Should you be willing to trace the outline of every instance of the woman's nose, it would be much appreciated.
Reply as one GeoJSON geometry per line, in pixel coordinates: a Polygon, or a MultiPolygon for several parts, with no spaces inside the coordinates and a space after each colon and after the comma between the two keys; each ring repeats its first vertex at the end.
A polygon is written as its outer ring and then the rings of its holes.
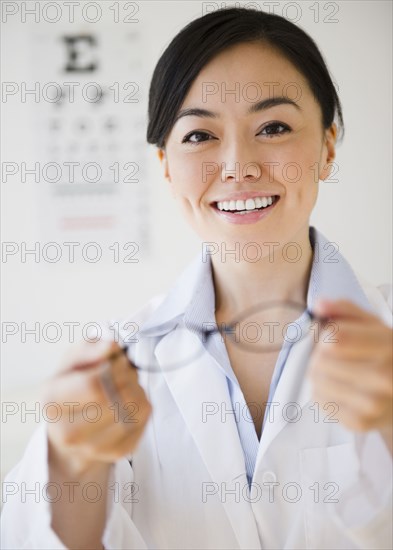
{"type": "Polygon", "coordinates": [[[220,176],[223,183],[231,183],[254,182],[260,179],[262,175],[262,167],[260,162],[256,159],[256,155],[252,152],[252,148],[248,147],[243,143],[242,144],[236,143],[231,146],[222,158],[220,176]]]}

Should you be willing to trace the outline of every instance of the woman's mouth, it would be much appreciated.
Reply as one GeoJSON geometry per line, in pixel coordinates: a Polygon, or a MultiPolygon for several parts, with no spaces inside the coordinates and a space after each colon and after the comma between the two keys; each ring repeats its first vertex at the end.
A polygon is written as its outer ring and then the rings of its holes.
{"type": "Polygon", "coordinates": [[[275,206],[279,200],[279,195],[272,195],[270,196],[260,196],[250,197],[246,199],[228,200],[220,201],[212,203],[214,209],[220,217],[224,217],[228,221],[232,223],[238,223],[242,224],[247,223],[254,223],[267,215],[275,206]]]}

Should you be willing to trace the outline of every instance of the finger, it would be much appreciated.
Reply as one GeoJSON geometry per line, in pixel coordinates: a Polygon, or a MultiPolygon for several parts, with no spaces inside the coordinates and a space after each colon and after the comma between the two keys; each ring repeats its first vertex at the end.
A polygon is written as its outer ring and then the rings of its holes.
{"type": "Polygon", "coordinates": [[[108,430],[110,430],[111,438],[118,439],[122,438],[131,431],[139,430],[140,426],[144,424],[146,417],[146,412],[151,408],[147,400],[144,392],[141,387],[129,389],[126,395],[123,390],[118,393],[118,398],[113,403],[91,402],[84,405],[83,409],[74,414],[72,420],[62,423],[62,429],[59,437],[65,445],[72,447],[85,446],[89,446],[95,439],[108,430]]]}
{"type": "Polygon", "coordinates": [[[113,354],[122,349],[116,342],[102,340],[95,342],[82,341],[68,348],[59,371],[58,374],[62,375],[74,370],[82,370],[87,369],[96,365],[101,361],[108,359],[113,354]]]}
{"type": "Polygon", "coordinates": [[[124,421],[126,416],[129,416],[129,412],[125,406],[127,403],[129,409],[131,403],[135,403],[135,409],[138,409],[138,401],[142,401],[146,398],[142,389],[139,385],[136,371],[129,368],[129,362],[124,354],[118,354],[115,360],[103,362],[93,371],[88,375],[90,376],[83,381],[89,384],[92,389],[90,394],[96,398],[86,401],[87,393],[84,394],[84,402],[83,409],[79,408],[76,412],[75,424],[80,423],[78,429],[81,437],[86,436],[94,432],[94,426],[89,425],[90,420],[89,416],[89,406],[92,411],[93,418],[96,411],[96,417],[102,426],[107,426],[117,418],[124,421]]]}
{"type": "Polygon", "coordinates": [[[338,385],[344,385],[351,391],[367,391],[380,396],[381,398],[392,395],[391,374],[387,375],[384,369],[370,369],[369,362],[347,362],[332,360],[324,360],[323,368],[315,366],[311,374],[314,384],[325,385],[329,380],[338,385]]]}
{"type": "Polygon", "coordinates": [[[382,406],[376,402],[370,404],[366,410],[365,410],[364,406],[357,406],[356,403],[342,403],[339,408],[338,420],[348,429],[358,431],[368,431],[374,429],[378,429],[386,424],[386,420],[391,416],[391,411],[387,405],[382,406]]]}
{"type": "Polygon", "coordinates": [[[386,370],[389,371],[389,366],[392,366],[392,345],[391,341],[393,333],[389,328],[383,329],[366,328],[358,330],[355,325],[344,324],[333,335],[329,334],[325,337],[325,333],[322,330],[312,354],[312,357],[318,357],[319,362],[323,362],[326,359],[332,359],[352,362],[356,361],[369,363],[371,369],[379,365],[384,365],[386,370]]]}
{"type": "Polygon", "coordinates": [[[337,403],[339,409],[344,406],[353,410],[357,411],[359,415],[363,418],[371,420],[376,418],[383,413],[390,402],[389,398],[382,398],[378,392],[374,392],[367,388],[356,386],[352,383],[347,384],[341,381],[339,382],[328,377],[326,377],[323,382],[315,385],[313,391],[314,399],[320,403],[333,402],[337,403]]]}
{"type": "Polygon", "coordinates": [[[83,368],[94,366],[102,362],[114,360],[121,356],[125,356],[124,350],[115,342],[100,341],[96,343],[89,343],[88,341],[82,349],[82,355],[80,358],[76,358],[75,362],[72,366],[72,370],[85,369],[83,368]]]}
{"type": "Polygon", "coordinates": [[[113,461],[133,451],[144,431],[145,426],[151,414],[152,409],[151,405],[148,401],[142,388],[140,388],[136,402],[127,403],[123,404],[123,409],[128,413],[122,416],[119,412],[118,408],[114,409],[112,422],[98,431],[91,433],[88,438],[85,437],[80,440],[78,447],[78,452],[82,452],[85,458],[93,461],[96,460],[113,461]]]}
{"type": "Polygon", "coordinates": [[[346,300],[337,300],[333,301],[319,298],[316,302],[313,308],[313,312],[318,316],[322,318],[337,318],[346,317],[360,320],[364,320],[368,318],[372,318],[377,319],[377,317],[357,305],[353,302],[346,300]]]}
{"type": "Polygon", "coordinates": [[[86,459],[94,461],[97,460],[107,462],[113,462],[133,453],[144,432],[145,424],[140,423],[140,425],[134,427],[132,432],[116,432],[116,435],[111,428],[101,432],[93,439],[81,449],[86,459]]]}
{"type": "Polygon", "coordinates": [[[123,354],[123,356],[119,356],[114,360],[100,364],[97,373],[100,388],[103,392],[108,403],[112,403],[122,399],[122,389],[131,382],[138,384],[137,378],[134,372],[129,367],[128,361],[123,354]]]}

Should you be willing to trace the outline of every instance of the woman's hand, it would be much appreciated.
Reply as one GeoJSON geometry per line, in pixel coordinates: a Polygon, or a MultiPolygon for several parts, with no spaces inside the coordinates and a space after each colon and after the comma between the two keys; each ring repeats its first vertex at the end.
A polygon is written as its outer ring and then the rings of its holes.
{"type": "Polygon", "coordinates": [[[392,450],[393,398],[393,331],[377,317],[365,311],[349,301],[338,301],[332,302],[320,301],[313,311],[320,317],[327,318],[338,327],[334,338],[326,338],[327,334],[322,328],[310,362],[310,375],[313,388],[313,397],[318,403],[335,402],[338,406],[338,412],[336,416],[347,428],[357,431],[379,430],[390,450],[392,450]]]}
{"type": "Polygon", "coordinates": [[[60,494],[52,502],[52,527],[67,548],[80,550],[103,547],[102,538],[106,521],[110,464],[124,456],[133,452],[143,432],[151,411],[151,406],[138,382],[136,370],[132,367],[119,346],[114,343],[100,342],[95,344],[85,343],[72,349],[72,356],[68,358],[65,369],[50,380],[46,390],[46,403],[56,403],[55,421],[48,423],[48,453],[49,487],[60,487],[60,494]],[[97,492],[93,500],[88,499],[84,491],[92,485],[97,492]],[[71,485],[72,491],[71,495],[67,490],[71,485]]]}
{"type": "Polygon", "coordinates": [[[151,407],[142,388],[138,383],[137,373],[117,343],[100,342],[94,344],[85,342],[74,348],[65,368],[50,381],[46,389],[46,402],[56,402],[57,415],[61,411],[60,419],[48,423],[49,455],[50,462],[76,475],[103,464],[107,465],[134,451],[150,415],[151,407]]]}

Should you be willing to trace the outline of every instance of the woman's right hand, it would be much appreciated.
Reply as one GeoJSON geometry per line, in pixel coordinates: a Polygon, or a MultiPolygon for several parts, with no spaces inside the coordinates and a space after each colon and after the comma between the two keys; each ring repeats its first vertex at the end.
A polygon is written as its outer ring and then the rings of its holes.
{"type": "Polygon", "coordinates": [[[117,460],[134,451],[151,413],[151,406],[138,382],[137,371],[133,368],[125,354],[115,342],[101,342],[95,343],[83,343],[71,350],[71,355],[67,360],[65,368],[49,381],[45,390],[45,403],[56,403],[56,421],[48,423],[49,463],[51,467],[66,474],[78,476],[89,470],[104,469],[117,460]]]}

